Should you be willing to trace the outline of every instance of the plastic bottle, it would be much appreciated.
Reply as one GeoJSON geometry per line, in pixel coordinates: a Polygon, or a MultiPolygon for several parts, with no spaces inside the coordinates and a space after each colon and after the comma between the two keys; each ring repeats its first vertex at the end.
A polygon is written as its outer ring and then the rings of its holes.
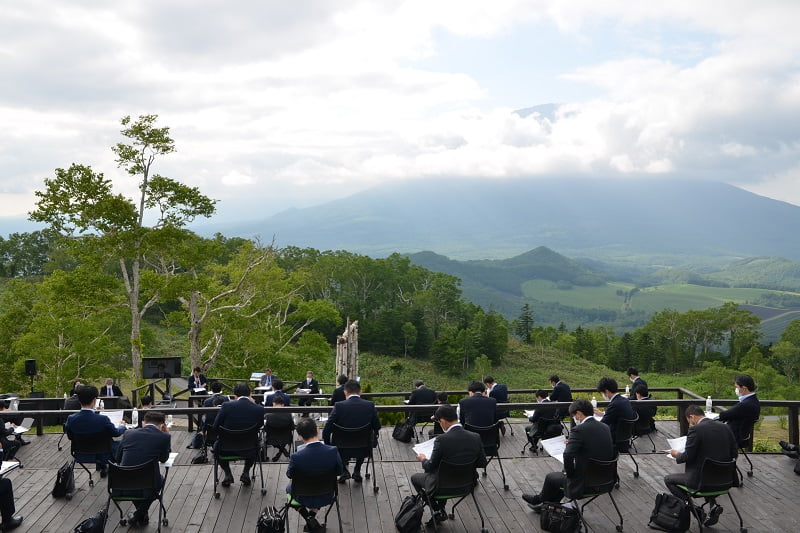
{"type": "Polygon", "coordinates": [[[104,409],[104,401],[102,400],[100,400],[99,404],[99,408],[102,412],[104,409]]]}
{"type": "Polygon", "coordinates": [[[597,401],[595,396],[593,395],[592,397],[591,404],[594,410],[595,409],[597,408],[597,401]]]}
{"type": "Polygon", "coordinates": [[[63,396],[64,399],[67,399],[68,397],[67,393],[65,392],[63,396]]]}
{"type": "Polygon", "coordinates": [[[173,422],[173,414],[172,416],[171,414],[167,416],[167,427],[172,426],[173,422]]]}
{"type": "Polygon", "coordinates": [[[627,385],[626,385],[625,390],[625,394],[627,397],[630,393],[630,387],[627,385]]]}
{"type": "Polygon", "coordinates": [[[705,411],[709,413],[712,412],[712,399],[710,395],[709,395],[706,400],[705,411]]]}
{"type": "Polygon", "coordinates": [[[137,426],[138,426],[138,409],[134,407],[131,414],[131,421],[132,425],[137,426]]]}

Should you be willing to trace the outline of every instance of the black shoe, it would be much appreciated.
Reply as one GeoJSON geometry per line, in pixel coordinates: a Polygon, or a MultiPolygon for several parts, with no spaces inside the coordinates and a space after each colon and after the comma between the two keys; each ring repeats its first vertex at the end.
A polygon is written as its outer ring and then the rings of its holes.
{"type": "Polygon", "coordinates": [[[234,480],[233,480],[232,476],[227,476],[222,480],[221,485],[224,487],[228,487],[232,484],[234,480]]]}
{"type": "Polygon", "coordinates": [[[29,445],[31,443],[30,441],[26,441],[19,439],[19,442],[21,446],[29,445]]]}
{"type": "Polygon", "coordinates": [[[433,514],[433,516],[426,522],[426,526],[432,528],[436,528],[436,524],[447,520],[448,518],[446,512],[442,511],[438,511],[433,514]]]}
{"type": "Polygon", "coordinates": [[[108,470],[107,467],[103,466],[104,467],[99,467],[98,466],[97,471],[99,471],[101,479],[102,478],[106,478],[108,474],[108,470]]]}
{"type": "Polygon", "coordinates": [[[318,521],[315,517],[312,516],[306,519],[306,523],[303,529],[304,532],[309,532],[314,533],[318,531],[322,530],[323,527],[318,521]]]}
{"type": "Polygon", "coordinates": [[[360,483],[362,482],[362,477],[360,473],[361,472],[354,472],[352,475],[353,482],[360,483]]]}
{"type": "Polygon", "coordinates": [[[798,451],[798,446],[794,444],[789,443],[785,441],[779,441],[779,444],[783,450],[790,452],[794,452],[798,451]]]}
{"type": "Polygon", "coordinates": [[[337,481],[341,484],[345,483],[351,477],[350,472],[346,471],[338,477],[337,481]]]}
{"type": "Polygon", "coordinates": [[[240,476],[240,480],[243,486],[249,486],[251,483],[251,479],[248,474],[243,474],[240,476]]]}
{"type": "Polygon", "coordinates": [[[709,514],[703,521],[703,525],[709,527],[714,525],[718,523],[719,518],[723,511],[723,508],[719,505],[714,505],[710,510],[709,514]]]}
{"type": "Polygon", "coordinates": [[[15,529],[21,525],[23,521],[23,516],[17,516],[3,522],[2,527],[2,532],[9,531],[15,529]]]}
{"type": "Polygon", "coordinates": [[[531,507],[540,506],[543,502],[541,496],[538,494],[523,494],[522,497],[525,502],[531,507]]]}

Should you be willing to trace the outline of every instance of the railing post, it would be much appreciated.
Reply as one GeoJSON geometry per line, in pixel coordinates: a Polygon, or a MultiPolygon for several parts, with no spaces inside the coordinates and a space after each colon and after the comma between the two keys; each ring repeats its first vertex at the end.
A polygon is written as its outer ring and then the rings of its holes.
{"type": "Polygon", "coordinates": [[[38,415],[35,419],[36,427],[36,432],[37,436],[41,436],[44,434],[43,427],[42,417],[38,415]]]}
{"type": "Polygon", "coordinates": [[[798,423],[798,406],[788,406],[788,421],[789,443],[796,445],[800,445],[800,439],[798,423]]]}
{"type": "MultiPolygon", "coordinates": [[[[194,431],[193,426],[194,428],[194,418],[192,414],[190,413],[187,418],[188,418],[188,432],[190,433],[194,431]]],[[[189,408],[193,408],[194,406],[194,401],[191,395],[190,395],[187,400],[187,404],[189,408]]],[[[199,423],[198,421],[198,425],[199,427],[199,423]]]]}

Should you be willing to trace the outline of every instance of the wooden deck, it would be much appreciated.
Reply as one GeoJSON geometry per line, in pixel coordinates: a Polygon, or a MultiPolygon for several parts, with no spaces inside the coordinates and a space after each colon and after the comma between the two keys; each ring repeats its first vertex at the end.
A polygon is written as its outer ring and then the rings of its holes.
{"type": "MultiPolygon", "coordinates": [[[[212,491],[212,466],[189,464],[198,451],[185,448],[191,435],[184,431],[173,431],[173,449],[181,453],[169,472],[165,496],[169,526],[162,531],[176,533],[253,532],[260,510],[267,505],[281,506],[285,502],[286,460],[263,465],[267,495],[261,496],[258,479],[249,487],[242,487],[238,481],[241,465],[233,466],[237,482],[222,492],[221,499],[214,499],[212,491]]],[[[68,448],[57,451],[58,435],[30,436],[32,444],[21,449],[18,456],[26,466],[8,473],[14,485],[17,513],[24,515],[24,523],[18,531],[68,533],[81,520],[104,506],[107,496],[105,480],[98,479],[93,488],[88,487],[88,474],[76,467],[76,493],[71,501],[51,497],[50,493],[58,466],[68,459],[68,448]]],[[[501,452],[509,490],[504,492],[497,462],[493,461],[476,491],[489,530],[496,532],[521,532],[539,531],[538,518],[521,499],[522,492],[537,492],[547,472],[558,469],[561,465],[553,458],[520,453],[524,442],[522,423],[514,425],[516,434],[503,436],[501,452]]],[[[404,497],[412,493],[409,476],[421,469],[409,445],[391,439],[391,427],[382,431],[380,449],[383,459],[377,461],[378,494],[373,493],[371,483],[341,485],[340,502],[344,532],[394,532],[393,517],[404,497]]],[[[732,493],[750,532],[798,531],[794,510],[800,486],[800,477],[792,473],[792,461],[781,455],[751,454],[756,474],[732,493]]],[[[633,478],[630,458],[622,456],[619,467],[621,488],[613,493],[623,513],[625,532],[650,532],[646,525],[656,493],[665,491],[663,476],[681,469],[663,454],[650,454],[649,440],[639,450],[640,477],[633,478]]],[[[607,497],[602,497],[586,509],[586,519],[595,532],[614,531],[615,512],[607,497]]],[[[440,532],[480,531],[480,522],[473,502],[468,498],[457,509],[455,520],[443,523],[440,532]]],[[[739,523],[726,497],[720,502],[725,510],[718,525],[710,531],[737,531],[739,523]]],[[[677,423],[660,421],[656,445],[660,450],[666,447],[665,438],[677,435],[677,423]]],[[[112,504],[106,532],[126,531],[130,528],[118,525],[118,513],[112,504]]],[[[303,531],[298,515],[292,511],[288,531],[303,531]]],[[[137,531],[155,532],[157,506],[153,504],[150,527],[137,531]]],[[[329,517],[329,531],[336,531],[335,509],[329,517]]]]}

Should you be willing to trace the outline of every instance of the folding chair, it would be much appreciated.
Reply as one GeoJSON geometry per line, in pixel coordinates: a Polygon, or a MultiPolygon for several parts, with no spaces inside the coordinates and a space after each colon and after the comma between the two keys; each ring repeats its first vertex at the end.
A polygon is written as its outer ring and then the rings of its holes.
{"type": "Polygon", "coordinates": [[[617,458],[610,461],[605,461],[589,458],[586,466],[584,492],[581,496],[569,499],[578,513],[581,521],[587,532],[590,529],[584,517],[584,508],[590,503],[603,494],[608,494],[619,518],[619,524],[616,525],[616,531],[623,532],[623,518],[619,509],[613,496],[613,490],[618,483],[617,466],[617,458]],[[588,499],[583,505],[579,506],[578,501],[588,499]]]}
{"type": "MultiPolygon", "coordinates": [[[[656,410],[656,406],[640,406],[634,405],[634,409],[638,417],[633,428],[633,436],[630,443],[636,448],[635,443],[638,439],[645,436],[650,440],[652,447],[652,453],[656,453],[656,448],[651,435],[655,430],[654,416],[656,410]]],[[[652,396],[645,399],[651,400],[652,396]]]]}
{"type": "MultiPolygon", "coordinates": [[[[448,515],[450,521],[455,518],[454,512],[457,505],[467,497],[471,495],[481,521],[481,533],[488,533],[482,511],[474,494],[474,490],[477,484],[476,468],[475,463],[457,464],[441,461],[437,473],[437,489],[433,496],[424,491],[423,493],[432,514],[435,514],[433,509],[432,500],[441,501],[445,506],[447,500],[458,498],[448,515]]],[[[434,518],[435,530],[438,531],[438,524],[434,518]]]]}
{"type": "Polygon", "coordinates": [[[733,485],[736,474],[736,461],[718,461],[706,457],[701,467],[700,476],[700,486],[696,488],[690,488],[684,485],[677,485],[680,489],[687,493],[689,506],[692,513],[698,521],[701,533],[703,529],[703,507],[709,502],[705,502],[698,508],[692,499],[701,497],[706,498],[712,498],[722,495],[727,494],[733,506],[739,520],[739,533],[747,533],[747,529],[743,525],[743,519],[730,493],[730,489],[733,485]]]}
{"type": "Polygon", "coordinates": [[[342,525],[340,510],[338,499],[338,486],[337,479],[338,473],[335,469],[328,472],[320,474],[310,474],[295,470],[291,479],[291,490],[287,497],[287,503],[284,509],[304,507],[296,498],[327,496],[326,495],[333,494],[333,501],[327,505],[328,509],[325,514],[323,527],[327,527],[327,519],[331,510],[335,504],[340,532],[344,531],[342,525]]]}
{"type": "Polygon", "coordinates": [[[98,433],[84,434],[72,434],[70,438],[71,446],[73,476],[75,464],[78,463],[89,474],[89,486],[93,488],[94,482],[91,471],[86,467],[86,463],[99,463],[107,464],[111,458],[112,442],[112,435],[107,431],[103,431],[98,433]],[[92,459],[86,459],[86,456],[92,456],[92,459]]]}
{"type": "Polygon", "coordinates": [[[124,526],[128,524],[119,502],[126,501],[132,502],[149,500],[152,495],[159,504],[158,530],[160,533],[162,525],[169,526],[166,509],[163,502],[164,485],[160,472],[159,463],[157,459],[143,464],[134,466],[121,466],[111,462],[108,466],[109,470],[107,511],[112,500],[120,513],[119,525],[124,526]],[[151,495],[145,495],[144,491],[151,491],[151,495]]]}
{"type": "MultiPolygon", "coordinates": [[[[740,435],[737,435],[737,445],[741,453],[745,458],[748,463],[749,467],[747,471],[747,477],[753,477],[753,465],[747,454],[747,449],[752,449],[753,433],[755,421],[744,424],[740,429],[740,435]]],[[[744,482],[744,477],[737,463],[737,474],[739,478],[739,486],[742,487],[744,482]]]]}
{"type": "MultiPolygon", "coordinates": [[[[355,451],[359,450],[366,454],[366,468],[364,476],[366,479],[370,479],[370,464],[374,473],[375,467],[373,453],[373,445],[376,445],[374,431],[370,424],[357,428],[346,428],[337,424],[333,424],[333,444],[340,450],[345,451],[345,454],[341,454],[343,458],[349,455],[346,451],[349,450],[355,451]]],[[[377,493],[379,490],[375,476],[372,476],[373,482],[373,492],[377,493]]]]}
{"type": "Polygon", "coordinates": [[[538,455],[539,451],[539,441],[545,439],[555,437],[563,433],[564,429],[563,419],[559,416],[555,416],[550,418],[546,418],[542,417],[536,420],[532,428],[533,433],[530,435],[526,435],[528,438],[520,453],[524,454],[526,449],[530,446],[532,451],[538,455]]]}
{"type": "Polygon", "coordinates": [[[246,461],[250,452],[255,453],[255,460],[253,466],[253,477],[255,477],[255,467],[258,466],[261,485],[261,495],[266,494],[262,463],[260,459],[260,426],[252,426],[252,427],[240,430],[232,430],[222,427],[218,427],[216,441],[212,448],[212,452],[214,459],[213,477],[214,489],[214,497],[218,499],[220,495],[217,488],[219,483],[218,474],[218,468],[220,459],[230,462],[239,460],[246,461]]]}
{"type": "Polygon", "coordinates": [[[623,447],[627,447],[627,451],[623,451],[620,453],[627,453],[635,465],[634,477],[639,478],[639,468],[638,464],[630,450],[632,445],[633,437],[633,430],[635,425],[638,420],[638,414],[635,419],[622,419],[617,423],[615,441],[615,446],[618,451],[622,450],[623,447]]]}
{"type": "Polygon", "coordinates": [[[476,433],[480,436],[484,448],[484,452],[488,459],[487,465],[484,467],[483,476],[487,475],[486,467],[496,457],[500,468],[504,490],[509,490],[503,468],[501,459],[499,453],[500,440],[499,439],[499,421],[491,426],[483,427],[466,424],[463,426],[467,430],[476,433]]]}
{"type": "Polygon", "coordinates": [[[421,421],[422,425],[418,434],[415,431],[415,439],[418,444],[419,442],[419,436],[423,436],[425,428],[431,423],[434,422],[433,417],[437,407],[435,407],[429,410],[419,411],[410,413],[408,417],[411,422],[415,425],[421,421]]]}
{"type": "Polygon", "coordinates": [[[289,458],[291,453],[294,449],[294,424],[283,426],[277,426],[269,425],[269,417],[263,429],[264,433],[264,460],[267,461],[266,448],[272,446],[278,450],[275,456],[272,457],[272,461],[276,462],[282,454],[289,458]]]}

